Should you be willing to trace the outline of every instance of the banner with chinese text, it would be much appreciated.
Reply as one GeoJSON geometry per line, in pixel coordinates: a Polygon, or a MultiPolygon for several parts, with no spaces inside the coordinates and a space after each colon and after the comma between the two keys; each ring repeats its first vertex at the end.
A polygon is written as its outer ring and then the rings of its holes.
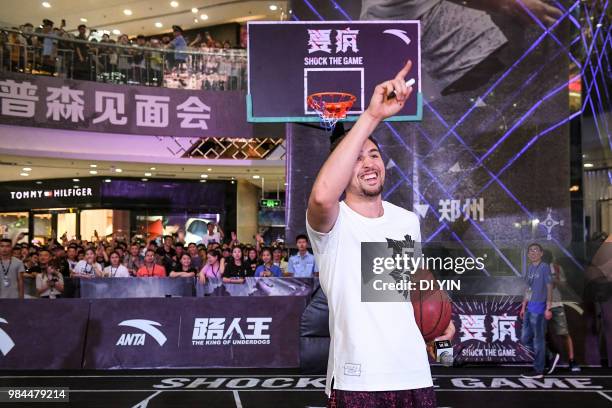
{"type": "Polygon", "coordinates": [[[455,348],[455,359],[460,362],[527,362],[532,361],[532,356],[526,347],[520,343],[521,329],[521,319],[518,318],[521,305],[520,298],[510,297],[495,297],[488,299],[478,298],[461,300],[453,299],[453,319],[456,329],[455,339],[453,341],[455,348]]]}
{"type": "Polygon", "coordinates": [[[240,91],[198,91],[138,86],[119,85],[1,72],[0,77],[0,124],[110,133],[181,137],[221,137],[252,138],[253,128],[246,120],[245,93],[240,91]]]}
{"type": "Polygon", "coordinates": [[[299,367],[299,324],[301,314],[306,304],[306,298],[301,296],[282,297],[225,297],[150,299],[99,299],[92,303],[83,366],[87,369],[125,368],[200,367],[299,367]]]}

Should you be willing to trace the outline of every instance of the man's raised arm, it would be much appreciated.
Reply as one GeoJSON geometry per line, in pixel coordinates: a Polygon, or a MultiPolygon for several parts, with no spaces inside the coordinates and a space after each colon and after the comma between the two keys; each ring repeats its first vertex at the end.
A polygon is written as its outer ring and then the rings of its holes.
{"type": "Polygon", "coordinates": [[[317,232],[326,233],[332,229],[338,216],[340,198],[350,181],[355,163],[358,159],[363,145],[366,140],[382,120],[395,114],[401,110],[412,91],[412,87],[406,87],[405,78],[412,66],[411,60],[400,70],[394,79],[386,81],[376,86],[369,105],[365,112],[361,115],[355,124],[333,152],[329,156],[319,172],[312,189],[308,204],[307,220],[310,226],[317,232]],[[397,94],[395,98],[390,99],[386,96],[393,91],[397,94]]]}

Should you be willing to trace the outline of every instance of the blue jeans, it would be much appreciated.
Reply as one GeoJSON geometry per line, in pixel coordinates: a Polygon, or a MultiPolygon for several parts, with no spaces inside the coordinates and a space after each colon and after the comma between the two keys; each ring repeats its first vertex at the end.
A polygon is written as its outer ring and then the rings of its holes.
{"type": "Polygon", "coordinates": [[[546,354],[545,337],[546,320],[545,319],[544,314],[535,314],[526,310],[523,321],[521,341],[524,345],[533,351],[535,355],[534,360],[534,370],[539,373],[543,373],[544,371],[546,354]]]}

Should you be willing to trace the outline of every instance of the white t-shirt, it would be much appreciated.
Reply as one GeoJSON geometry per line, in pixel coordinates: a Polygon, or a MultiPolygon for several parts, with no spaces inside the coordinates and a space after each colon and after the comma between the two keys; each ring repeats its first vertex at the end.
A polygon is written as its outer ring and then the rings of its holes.
{"type": "Polygon", "coordinates": [[[320,284],[328,299],[331,342],[328,363],[326,393],[330,394],[333,377],[335,389],[351,391],[385,391],[415,389],[433,386],[425,343],[415,321],[411,302],[361,302],[361,242],[387,242],[387,238],[404,241],[406,233],[415,241],[420,241],[420,230],[418,218],[414,213],[383,201],[384,215],[377,218],[363,217],[341,201],[337,222],[328,234],[315,232],[307,222],[307,230],[320,273],[320,284]]]}
{"type": "Polygon", "coordinates": [[[202,239],[201,243],[205,245],[206,246],[210,243],[221,243],[221,239],[220,234],[219,232],[216,232],[211,235],[208,234],[208,231],[202,238],[202,239]]]}
{"type": "Polygon", "coordinates": [[[86,260],[80,260],[76,265],[73,270],[75,274],[95,275],[95,271],[97,267],[101,272],[103,269],[100,264],[96,262],[94,262],[93,266],[92,264],[88,264],[86,260]]]}
{"type": "Polygon", "coordinates": [[[130,277],[130,275],[128,269],[123,265],[119,265],[118,267],[114,267],[110,265],[106,267],[105,267],[103,272],[105,277],[130,277]]]}

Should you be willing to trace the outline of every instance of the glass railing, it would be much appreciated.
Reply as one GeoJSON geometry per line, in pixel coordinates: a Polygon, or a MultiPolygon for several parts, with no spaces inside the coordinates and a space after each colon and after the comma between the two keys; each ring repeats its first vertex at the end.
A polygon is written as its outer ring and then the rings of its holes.
{"type": "Polygon", "coordinates": [[[188,48],[180,50],[158,46],[142,46],[104,42],[87,41],[41,33],[25,33],[17,30],[0,28],[0,71],[52,76],[68,79],[76,79],[116,84],[138,85],[185,89],[218,90],[245,90],[247,78],[246,50],[199,48],[188,48]]]}

